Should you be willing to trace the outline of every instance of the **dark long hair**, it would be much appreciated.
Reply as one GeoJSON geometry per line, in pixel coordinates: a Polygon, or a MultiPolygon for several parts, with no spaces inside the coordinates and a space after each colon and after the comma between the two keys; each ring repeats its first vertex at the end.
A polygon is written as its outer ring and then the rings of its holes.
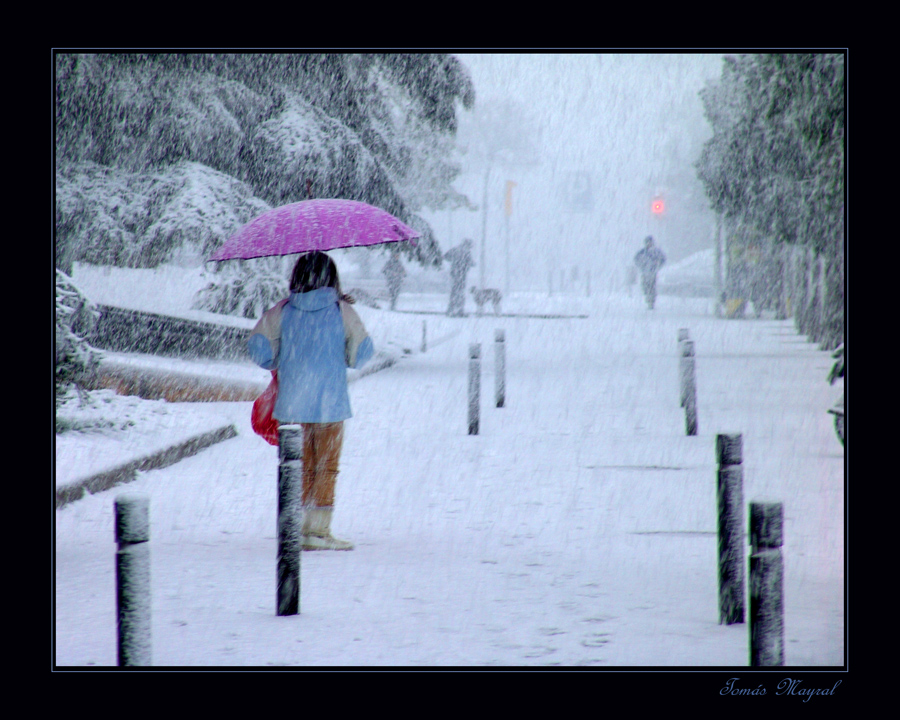
{"type": "Polygon", "coordinates": [[[337,267],[332,259],[325,253],[318,251],[312,251],[300,255],[293,269],[290,280],[290,291],[297,293],[303,293],[326,287],[331,287],[335,288],[340,299],[352,304],[355,300],[350,296],[342,293],[337,267]]]}

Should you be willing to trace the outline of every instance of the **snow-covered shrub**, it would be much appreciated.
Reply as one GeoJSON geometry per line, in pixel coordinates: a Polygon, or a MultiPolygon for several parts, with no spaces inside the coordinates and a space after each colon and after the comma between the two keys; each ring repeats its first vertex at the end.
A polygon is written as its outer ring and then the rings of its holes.
{"type": "Polygon", "coordinates": [[[120,395],[110,389],[97,389],[80,397],[71,389],[64,398],[56,413],[56,433],[60,434],[71,431],[80,432],[101,433],[109,437],[135,429],[142,433],[149,427],[159,426],[158,418],[165,416],[172,411],[169,405],[164,399],[150,400],[136,396],[120,395]]]}
{"type": "Polygon", "coordinates": [[[82,380],[95,369],[100,359],[100,352],[89,345],[84,336],[90,333],[98,314],[84,295],[75,285],[69,276],[57,268],[56,273],[55,351],[55,393],[57,409],[74,391],[83,396],[82,380]]]}
{"type": "Polygon", "coordinates": [[[98,265],[111,265],[123,267],[155,267],[169,259],[172,253],[189,246],[202,255],[209,255],[242,225],[269,208],[268,204],[253,196],[248,184],[196,162],[179,162],[161,171],[152,173],[133,173],[92,163],[67,165],[57,172],[56,220],[57,224],[57,254],[66,254],[66,262],[80,261],[98,265]]]}
{"type": "Polygon", "coordinates": [[[264,311],[289,294],[288,281],[289,268],[285,270],[285,262],[279,258],[257,258],[246,261],[229,261],[219,265],[216,272],[207,273],[208,284],[198,292],[195,298],[194,308],[253,319],[260,317],[264,311]]]}
{"type": "Polygon", "coordinates": [[[56,177],[57,254],[66,257],[59,266],[70,271],[73,262],[81,261],[99,265],[140,266],[137,239],[143,235],[152,220],[148,208],[148,178],[89,162],[58,167],[56,177]]]}

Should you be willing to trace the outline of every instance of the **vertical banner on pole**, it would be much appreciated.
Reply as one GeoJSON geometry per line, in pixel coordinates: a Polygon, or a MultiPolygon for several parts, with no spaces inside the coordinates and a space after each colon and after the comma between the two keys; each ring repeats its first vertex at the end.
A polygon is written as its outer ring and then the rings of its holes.
{"type": "Polygon", "coordinates": [[[504,211],[507,218],[511,216],[513,211],[512,198],[512,191],[517,186],[516,182],[507,179],[506,184],[504,203],[504,211]]]}
{"type": "Polygon", "coordinates": [[[507,179],[504,202],[505,226],[505,270],[504,293],[509,294],[509,278],[510,274],[509,269],[510,228],[509,221],[513,211],[512,198],[512,192],[518,183],[507,179]]]}

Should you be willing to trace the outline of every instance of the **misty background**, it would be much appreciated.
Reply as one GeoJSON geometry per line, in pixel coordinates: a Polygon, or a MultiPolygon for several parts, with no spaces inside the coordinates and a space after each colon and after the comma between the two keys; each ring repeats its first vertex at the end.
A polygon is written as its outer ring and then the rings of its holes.
{"type": "MultiPolygon", "coordinates": [[[[386,256],[398,250],[408,269],[406,289],[442,293],[449,287],[445,252],[471,238],[475,264],[466,284],[517,292],[588,297],[628,288],[634,281],[633,257],[650,234],[669,258],[661,276],[686,261],[694,274],[677,292],[716,298],[716,315],[740,320],[748,311],[795,319],[798,331],[831,350],[844,341],[844,58],[841,53],[728,55],[693,53],[508,54],[102,53],[54,53],[56,109],[55,148],[56,374],[67,385],[91,365],[92,300],[75,283],[75,264],[147,270],[177,266],[190,274],[196,310],[251,319],[282,298],[293,257],[210,263],[206,259],[244,224],[270,208],[311,198],[339,197],[379,205],[422,233],[417,242],[342,252],[338,264],[358,270],[362,291],[378,290],[386,256]]],[[[674,290],[663,276],[661,292],[674,290]]]]}
{"type": "MultiPolygon", "coordinates": [[[[713,131],[704,117],[699,91],[721,73],[721,54],[459,54],[459,59],[470,72],[478,96],[472,110],[460,113],[458,137],[462,171],[454,185],[480,208],[423,213],[439,237],[455,244],[465,236],[476,241],[476,263],[481,262],[481,241],[486,238],[485,285],[506,289],[547,290],[551,271],[556,289],[559,275],[582,290],[589,270],[594,289],[623,287],[628,266],[647,234],[652,234],[673,262],[714,245],[715,218],[693,165],[713,131]],[[665,212],[654,215],[650,206],[656,196],[664,199],[665,212]],[[506,195],[508,182],[513,182],[510,207],[506,195]]],[[[480,279],[481,267],[472,273],[480,279]]]]}

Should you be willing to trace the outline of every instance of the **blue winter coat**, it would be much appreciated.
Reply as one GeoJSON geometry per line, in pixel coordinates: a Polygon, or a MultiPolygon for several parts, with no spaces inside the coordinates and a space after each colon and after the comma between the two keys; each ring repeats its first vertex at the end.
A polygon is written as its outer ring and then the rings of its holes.
{"type": "Polygon", "coordinates": [[[662,250],[655,246],[642,248],[636,255],[634,259],[634,263],[640,270],[643,275],[655,275],[666,261],[666,257],[662,250]]]}
{"type": "Polygon", "coordinates": [[[249,349],[252,359],[265,369],[278,369],[279,390],[273,413],[275,419],[283,423],[328,423],[342,421],[352,416],[347,385],[346,367],[359,368],[374,355],[374,346],[356,312],[346,303],[339,301],[335,288],[327,287],[303,293],[295,293],[266,312],[255,327],[249,340],[249,349]]]}

